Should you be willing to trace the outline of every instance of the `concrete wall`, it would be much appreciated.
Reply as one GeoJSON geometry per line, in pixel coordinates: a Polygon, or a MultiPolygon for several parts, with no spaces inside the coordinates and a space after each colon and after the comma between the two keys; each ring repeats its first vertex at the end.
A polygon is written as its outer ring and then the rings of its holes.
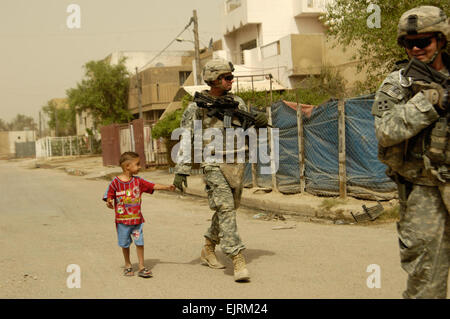
{"type": "Polygon", "coordinates": [[[323,63],[326,65],[330,66],[339,71],[346,81],[347,81],[346,88],[350,89],[354,87],[357,81],[364,81],[366,78],[364,70],[358,74],[357,67],[357,62],[350,57],[355,54],[358,47],[347,47],[345,48],[341,46],[333,47],[337,42],[329,37],[328,39],[324,40],[324,45],[325,51],[323,63]]]}
{"type": "Polygon", "coordinates": [[[31,142],[36,140],[36,131],[8,131],[4,132],[0,132],[0,157],[10,157],[15,156],[15,143],[26,142],[31,142]]]}
{"type": "Polygon", "coordinates": [[[298,75],[319,74],[324,61],[324,44],[325,36],[321,34],[293,34],[287,37],[291,40],[292,63],[293,66],[291,75],[298,75]]]}
{"type": "Polygon", "coordinates": [[[296,27],[299,34],[324,34],[325,32],[325,27],[316,17],[312,17],[308,18],[307,17],[303,18],[295,18],[296,27]]]}

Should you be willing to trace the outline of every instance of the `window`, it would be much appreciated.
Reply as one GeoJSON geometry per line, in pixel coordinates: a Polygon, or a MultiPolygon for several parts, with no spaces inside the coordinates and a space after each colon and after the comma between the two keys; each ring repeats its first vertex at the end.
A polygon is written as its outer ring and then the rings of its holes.
{"type": "Polygon", "coordinates": [[[314,6],[314,0],[307,0],[307,7],[309,8],[313,8],[314,6]]]}
{"type": "Polygon", "coordinates": [[[179,82],[180,86],[184,85],[184,83],[187,79],[191,73],[191,71],[180,71],[179,74],[179,82]]]}
{"type": "Polygon", "coordinates": [[[255,39],[248,42],[244,43],[240,45],[241,53],[241,64],[245,64],[244,58],[244,54],[243,51],[245,50],[249,50],[253,49],[257,47],[257,44],[256,39],[255,39]]]}

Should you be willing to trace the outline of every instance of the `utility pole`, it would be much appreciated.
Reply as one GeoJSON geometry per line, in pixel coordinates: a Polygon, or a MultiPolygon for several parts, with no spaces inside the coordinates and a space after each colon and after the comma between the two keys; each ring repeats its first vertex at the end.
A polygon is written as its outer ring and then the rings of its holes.
{"type": "Polygon", "coordinates": [[[58,106],[54,105],[54,109],[55,125],[55,137],[59,136],[58,135],[58,126],[57,111],[57,107],[58,106]]]}
{"type": "Polygon", "coordinates": [[[199,41],[198,28],[198,24],[197,11],[193,9],[193,16],[194,28],[193,33],[194,31],[194,41],[195,51],[194,53],[196,70],[195,85],[201,85],[202,81],[201,73],[200,68],[200,56],[199,41]]]}
{"type": "Polygon", "coordinates": [[[41,111],[39,111],[39,138],[42,138],[42,118],[41,111]]]}
{"type": "Polygon", "coordinates": [[[142,107],[142,85],[140,77],[139,76],[138,69],[137,67],[135,68],[136,72],[136,81],[135,88],[137,88],[138,96],[138,105],[139,115],[139,119],[141,119],[143,118],[142,107]]]}

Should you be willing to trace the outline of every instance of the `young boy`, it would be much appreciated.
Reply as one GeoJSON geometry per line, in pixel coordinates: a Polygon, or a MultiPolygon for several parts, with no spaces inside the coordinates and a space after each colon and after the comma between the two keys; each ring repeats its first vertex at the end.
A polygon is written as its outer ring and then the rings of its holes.
{"type": "Polygon", "coordinates": [[[166,185],[156,184],[149,182],[144,179],[134,175],[138,173],[140,168],[140,159],[138,154],[134,152],[126,152],[121,155],[119,163],[122,168],[123,173],[115,177],[109,185],[105,193],[103,198],[108,208],[115,209],[115,219],[119,245],[122,249],[125,262],[124,276],[133,276],[134,274],[130,260],[130,251],[129,247],[133,238],[136,247],[139,263],[138,276],[145,278],[152,277],[152,272],[144,266],[144,257],[143,224],[145,221],[141,212],[141,193],[146,192],[152,194],[154,190],[166,190],[175,191],[175,185],[166,185]]]}

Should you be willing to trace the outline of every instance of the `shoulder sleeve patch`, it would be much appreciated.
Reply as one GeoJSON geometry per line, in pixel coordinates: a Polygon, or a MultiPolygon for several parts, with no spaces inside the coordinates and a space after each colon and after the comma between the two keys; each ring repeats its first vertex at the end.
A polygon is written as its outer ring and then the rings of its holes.
{"type": "Polygon", "coordinates": [[[383,91],[378,91],[375,97],[375,100],[372,107],[372,114],[375,116],[382,116],[383,113],[393,108],[398,100],[394,99],[383,91]]]}

